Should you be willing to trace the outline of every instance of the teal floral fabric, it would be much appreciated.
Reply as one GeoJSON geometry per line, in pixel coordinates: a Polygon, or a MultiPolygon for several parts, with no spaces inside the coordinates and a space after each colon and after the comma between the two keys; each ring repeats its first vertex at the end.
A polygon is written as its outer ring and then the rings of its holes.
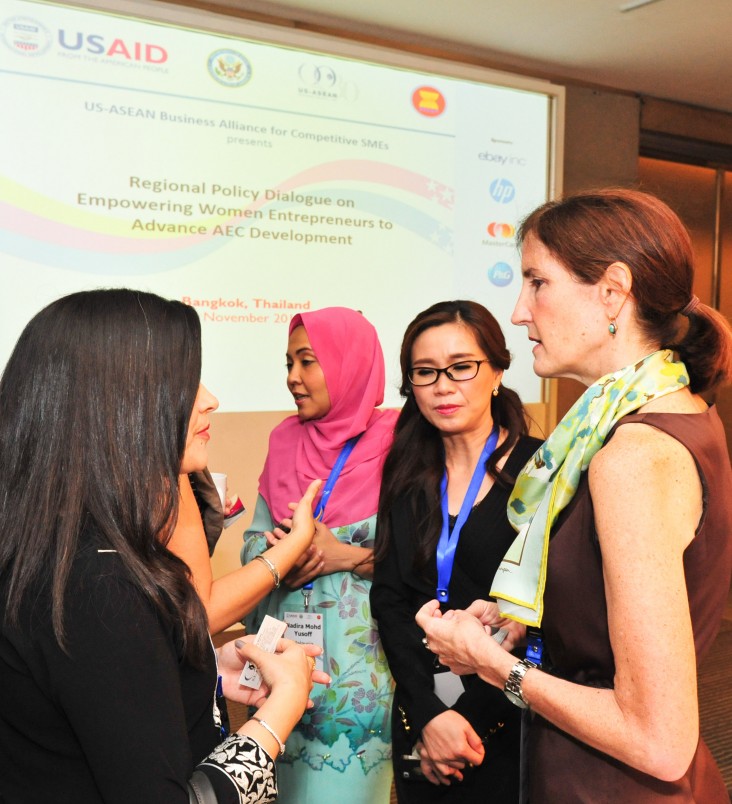
{"type": "MultiPolygon", "coordinates": [[[[390,717],[393,683],[369,605],[370,582],[353,573],[342,572],[316,578],[308,610],[324,617],[324,668],[333,678],[328,688],[316,684],[312,692],[313,708],[307,711],[287,742],[287,750],[279,765],[278,777],[327,771],[327,777],[337,774],[327,785],[328,790],[314,791],[319,784],[311,778],[303,782],[299,793],[290,800],[300,803],[310,800],[320,802],[332,800],[379,804],[388,802],[391,779],[391,742],[390,717]],[[336,778],[348,779],[348,793],[339,785],[338,796],[332,788],[336,778]]],[[[248,631],[255,634],[265,613],[283,620],[285,611],[303,611],[304,601],[300,590],[290,590],[283,585],[273,592],[245,621],[248,631]]],[[[268,548],[262,531],[271,530],[274,524],[264,500],[259,497],[251,528],[245,533],[242,560],[245,564],[268,548]]],[[[364,547],[373,547],[376,519],[375,514],[367,520],[331,529],[339,541],[364,547]]],[[[285,793],[280,783],[280,801],[289,801],[285,793]]],[[[299,788],[296,780],[288,786],[294,790],[299,788]]]]}

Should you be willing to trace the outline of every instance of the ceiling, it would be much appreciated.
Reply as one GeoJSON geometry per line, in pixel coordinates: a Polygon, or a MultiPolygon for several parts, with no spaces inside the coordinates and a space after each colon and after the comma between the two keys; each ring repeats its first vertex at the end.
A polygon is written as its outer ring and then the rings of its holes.
{"type": "Polygon", "coordinates": [[[452,51],[463,49],[490,61],[493,67],[653,96],[732,113],[732,0],[522,0],[333,0],[287,0],[286,4],[257,0],[213,0],[208,6],[227,5],[247,11],[299,20],[311,25],[348,29],[359,33],[391,38],[394,31],[400,32],[399,41],[441,40],[452,51]],[[647,4],[624,13],[620,8],[640,2],[647,4]]]}

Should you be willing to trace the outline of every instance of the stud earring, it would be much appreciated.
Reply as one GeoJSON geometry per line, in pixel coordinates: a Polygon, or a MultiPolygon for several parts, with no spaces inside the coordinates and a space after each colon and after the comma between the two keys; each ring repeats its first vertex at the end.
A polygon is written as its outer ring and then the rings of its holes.
{"type": "Polygon", "coordinates": [[[615,336],[618,332],[618,328],[617,323],[615,319],[612,319],[608,327],[608,330],[611,336],[615,336]]]}

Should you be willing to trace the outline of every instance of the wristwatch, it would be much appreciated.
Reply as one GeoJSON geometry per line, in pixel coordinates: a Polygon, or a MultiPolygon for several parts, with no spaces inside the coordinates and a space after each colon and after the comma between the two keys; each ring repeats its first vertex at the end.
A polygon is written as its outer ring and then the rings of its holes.
{"type": "Polygon", "coordinates": [[[523,709],[527,709],[529,705],[524,697],[522,691],[522,682],[527,671],[538,666],[536,663],[523,659],[517,662],[511,670],[504,686],[504,692],[508,699],[515,705],[523,709]]]}

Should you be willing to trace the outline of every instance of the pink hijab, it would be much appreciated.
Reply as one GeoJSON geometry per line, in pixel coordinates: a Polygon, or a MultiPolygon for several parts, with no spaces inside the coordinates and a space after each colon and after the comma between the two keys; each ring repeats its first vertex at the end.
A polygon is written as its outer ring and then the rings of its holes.
{"type": "Polygon", "coordinates": [[[311,481],[317,478],[326,480],[346,441],[359,433],[363,433],[342,469],[325,511],[324,520],[331,527],[346,525],[365,519],[376,513],[383,461],[392,441],[398,411],[375,409],[383,400],[385,377],[383,354],[375,328],[358,312],[340,306],[295,315],[290,323],[289,334],[300,325],[305,327],[311,346],[323,370],[331,404],[329,412],[321,419],[301,422],[296,415],[288,418],[271,432],[268,454],[258,488],[276,522],[291,515],[287,503],[297,501],[311,481]]]}

